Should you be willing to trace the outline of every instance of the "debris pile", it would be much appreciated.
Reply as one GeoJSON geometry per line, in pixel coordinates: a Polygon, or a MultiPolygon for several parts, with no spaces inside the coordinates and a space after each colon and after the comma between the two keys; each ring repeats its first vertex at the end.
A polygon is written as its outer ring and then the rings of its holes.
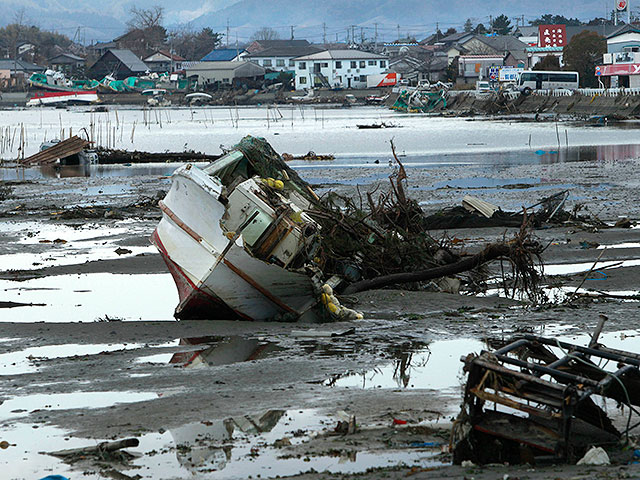
{"type": "Polygon", "coordinates": [[[619,447],[623,441],[629,442],[629,434],[640,424],[631,418],[640,413],[636,407],[640,406],[640,354],[612,349],[598,343],[598,337],[603,325],[602,320],[589,345],[584,346],[529,334],[517,338],[507,345],[492,352],[484,351],[477,355],[471,354],[461,359],[468,374],[462,410],[454,426],[454,464],[470,461],[476,464],[501,463],[507,462],[513,464],[563,460],[572,464],[582,457],[590,447],[619,447]],[[612,419],[608,414],[615,406],[622,407],[623,419],[612,419]]]}
{"type": "Polygon", "coordinates": [[[178,284],[181,299],[176,311],[177,318],[209,318],[213,315],[236,316],[247,319],[290,321],[301,319],[359,319],[360,313],[341,306],[335,294],[348,293],[403,284],[417,290],[427,281],[472,271],[491,261],[508,259],[513,268],[513,285],[524,290],[532,299],[537,299],[539,278],[535,265],[543,247],[531,237],[527,215],[523,216],[522,228],[513,239],[488,245],[473,256],[444,241],[437,241],[424,230],[424,213],[417,202],[407,196],[407,175],[392,146],[397,165],[390,178],[390,190],[368,192],[365,199],[355,199],[330,192],[320,198],[265,140],[248,136],[221,158],[202,169],[189,164],[175,171],[170,192],[159,204],[164,216],[152,238],[178,284]],[[208,211],[207,222],[199,215],[200,211],[208,211]]]}

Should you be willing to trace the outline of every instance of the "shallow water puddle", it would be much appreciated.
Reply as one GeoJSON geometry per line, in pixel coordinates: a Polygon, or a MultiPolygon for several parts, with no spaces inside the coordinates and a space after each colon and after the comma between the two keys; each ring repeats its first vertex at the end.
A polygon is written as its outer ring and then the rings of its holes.
{"type": "MultiPolygon", "coordinates": [[[[31,347],[23,350],[2,354],[0,354],[0,375],[18,375],[38,372],[40,369],[38,363],[44,360],[82,356],[98,355],[104,353],[138,349],[147,345],[141,344],[132,343],[128,344],[71,344],[51,345],[36,347],[31,347]]],[[[177,341],[169,343],[163,344],[154,347],[158,348],[177,345],[177,341]]]]}
{"type": "MultiPolygon", "coordinates": [[[[435,458],[439,452],[425,449],[351,452],[340,454],[307,455],[296,449],[311,439],[333,429],[339,419],[320,414],[317,410],[269,410],[261,413],[218,420],[198,422],[171,429],[167,432],[147,434],[139,437],[140,446],[126,450],[139,456],[131,461],[130,465],[116,468],[122,473],[151,479],[164,478],[242,479],[249,478],[270,478],[301,473],[312,469],[318,472],[357,473],[372,468],[415,465],[422,467],[443,465],[435,458]],[[274,446],[278,441],[281,448],[274,446]]],[[[18,475],[22,478],[38,478],[48,472],[60,474],[72,470],[58,459],[38,452],[57,450],[97,444],[101,440],[69,438],[63,430],[53,427],[18,423],[0,428],[0,436],[12,445],[0,457],[0,464],[12,475],[18,475]],[[33,435],[36,427],[38,435],[33,435]]],[[[101,478],[83,474],[81,478],[101,478]]]]}
{"type": "Polygon", "coordinates": [[[27,322],[89,322],[101,320],[173,320],[174,309],[178,302],[178,295],[171,274],[144,274],[136,275],[100,273],[89,274],[52,276],[20,282],[0,279],[0,290],[3,294],[3,301],[30,304],[44,304],[44,306],[25,308],[21,307],[0,309],[0,321],[27,322]]]}
{"type": "MultiPolygon", "coordinates": [[[[563,264],[548,264],[543,266],[544,275],[570,275],[588,272],[593,266],[595,262],[581,262],[583,263],[563,264]]],[[[639,266],[640,264],[640,259],[630,259],[632,260],[612,261],[602,261],[597,263],[594,272],[598,270],[639,266]]]]}
{"type": "Polygon", "coordinates": [[[332,387],[359,388],[425,389],[430,389],[453,392],[461,386],[461,374],[462,364],[459,357],[484,349],[485,344],[477,339],[466,339],[446,340],[432,342],[427,348],[412,352],[405,352],[397,359],[383,364],[373,369],[362,372],[347,372],[343,374],[339,374],[325,381],[324,385],[332,387]]]}
{"type": "Polygon", "coordinates": [[[204,336],[206,337],[180,338],[177,345],[185,348],[178,352],[153,355],[136,358],[136,363],[156,363],[180,365],[189,368],[210,367],[260,359],[268,357],[275,353],[284,350],[276,344],[256,339],[251,339],[239,337],[204,336]]]}
{"type": "Polygon", "coordinates": [[[90,261],[111,259],[142,254],[154,254],[158,251],[150,244],[146,246],[134,246],[118,251],[118,241],[122,239],[122,235],[135,236],[148,236],[148,229],[136,225],[129,221],[118,222],[118,227],[110,227],[99,224],[85,224],[78,226],[46,222],[9,222],[3,226],[3,233],[15,235],[19,237],[13,244],[12,249],[15,253],[10,253],[0,256],[0,262],[3,270],[20,269],[31,269],[47,267],[58,265],[67,265],[83,263],[90,261]],[[24,253],[24,246],[29,246],[29,251],[24,253]]]}
{"type": "Polygon", "coordinates": [[[122,403],[132,403],[157,399],[159,394],[152,392],[141,392],[103,391],[101,392],[80,392],[45,394],[36,394],[24,396],[18,396],[7,399],[0,405],[0,421],[25,416],[36,409],[42,415],[46,415],[46,411],[57,410],[103,408],[122,403]]]}

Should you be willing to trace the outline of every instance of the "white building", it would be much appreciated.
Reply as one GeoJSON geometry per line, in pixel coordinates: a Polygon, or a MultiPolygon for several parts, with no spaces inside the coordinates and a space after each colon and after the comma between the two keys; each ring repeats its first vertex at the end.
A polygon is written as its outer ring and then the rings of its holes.
{"type": "Polygon", "coordinates": [[[324,49],[312,45],[305,41],[305,43],[290,45],[286,44],[269,47],[257,52],[246,55],[244,59],[251,61],[263,67],[268,70],[275,71],[294,71],[294,58],[319,52],[324,49]]]}
{"type": "Polygon", "coordinates": [[[299,90],[307,88],[319,87],[366,88],[368,75],[382,74],[387,70],[389,63],[387,56],[356,50],[326,50],[320,52],[295,58],[295,88],[299,90]]]}

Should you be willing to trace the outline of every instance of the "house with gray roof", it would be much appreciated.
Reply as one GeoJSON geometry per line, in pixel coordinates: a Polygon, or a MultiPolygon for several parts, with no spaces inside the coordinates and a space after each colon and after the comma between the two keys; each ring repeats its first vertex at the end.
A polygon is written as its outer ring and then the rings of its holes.
{"type": "Polygon", "coordinates": [[[96,79],[101,79],[108,75],[114,76],[118,81],[130,76],[136,76],[145,74],[150,68],[130,50],[120,49],[109,49],[88,69],[88,77],[96,79]]]}
{"type": "Polygon", "coordinates": [[[260,85],[264,79],[265,69],[262,67],[251,62],[237,61],[208,61],[204,62],[190,62],[184,67],[187,78],[196,78],[200,87],[207,88],[214,88],[246,85],[250,87],[254,87],[260,85]]]}

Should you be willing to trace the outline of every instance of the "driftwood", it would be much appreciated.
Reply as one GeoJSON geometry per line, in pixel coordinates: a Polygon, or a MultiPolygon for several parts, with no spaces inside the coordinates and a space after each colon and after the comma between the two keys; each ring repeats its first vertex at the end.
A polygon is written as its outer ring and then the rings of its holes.
{"type": "Polygon", "coordinates": [[[94,455],[99,455],[116,451],[124,448],[135,447],[139,446],[139,440],[136,438],[128,438],[126,439],[110,442],[103,442],[97,445],[57,451],[48,453],[49,455],[64,458],[85,456],[94,455]]]}
{"type": "Polygon", "coordinates": [[[351,284],[345,289],[344,294],[351,294],[367,290],[382,288],[397,284],[415,282],[420,282],[434,279],[456,274],[472,270],[485,263],[508,255],[511,249],[510,244],[490,244],[481,252],[475,255],[461,259],[457,262],[419,271],[403,273],[398,273],[364,280],[351,284]]]}

